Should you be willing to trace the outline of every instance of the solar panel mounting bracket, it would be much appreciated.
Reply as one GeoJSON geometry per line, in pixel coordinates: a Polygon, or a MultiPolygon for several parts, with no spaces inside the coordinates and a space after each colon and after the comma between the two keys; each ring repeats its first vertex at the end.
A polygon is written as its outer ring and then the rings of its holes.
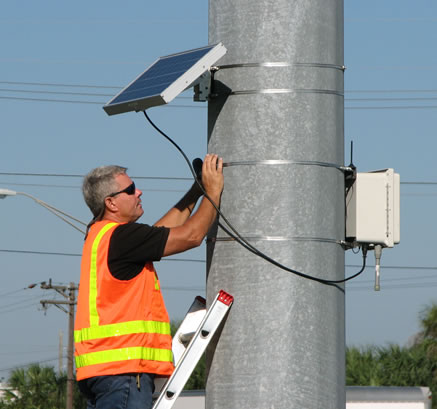
{"type": "Polygon", "coordinates": [[[193,101],[198,102],[203,102],[208,101],[210,96],[212,76],[210,70],[208,70],[197,79],[192,85],[194,89],[193,101]]]}

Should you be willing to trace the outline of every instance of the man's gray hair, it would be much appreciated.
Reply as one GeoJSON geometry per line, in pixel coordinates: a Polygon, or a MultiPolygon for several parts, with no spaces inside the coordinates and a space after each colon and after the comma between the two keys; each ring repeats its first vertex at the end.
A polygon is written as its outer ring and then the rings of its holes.
{"type": "Polygon", "coordinates": [[[103,216],[105,208],[105,198],[112,193],[116,192],[119,188],[118,183],[114,180],[117,175],[126,173],[127,168],[114,165],[110,165],[106,166],[102,166],[94,169],[85,176],[82,187],[82,190],[85,201],[93,214],[94,219],[100,218],[103,216]]]}

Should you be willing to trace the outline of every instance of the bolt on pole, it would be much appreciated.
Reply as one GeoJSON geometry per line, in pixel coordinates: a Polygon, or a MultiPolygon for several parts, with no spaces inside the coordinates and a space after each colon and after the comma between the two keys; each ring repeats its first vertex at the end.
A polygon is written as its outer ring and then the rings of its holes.
{"type": "MultiPolygon", "coordinates": [[[[344,279],[344,250],[338,242],[344,238],[344,176],[338,167],[344,163],[343,94],[343,0],[209,0],[209,44],[222,42],[229,51],[217,64],[208,107],[208,150],[224,157],[225,186],[221,204],[222,211],[242,236],[261,251],[290,268],[327,280],[344,279]]],[[[207,243],[207,298],[209,303],[220,288],[234,295],[235,301],[219,338],[207,351],[208,376],[206,390],[206,409],[266,409],[336,409],[345,407],[345,318],[343,286],[329,286],[302,278],[280,269],[247,251],[219,228],[210,234],[207,243]]]]}

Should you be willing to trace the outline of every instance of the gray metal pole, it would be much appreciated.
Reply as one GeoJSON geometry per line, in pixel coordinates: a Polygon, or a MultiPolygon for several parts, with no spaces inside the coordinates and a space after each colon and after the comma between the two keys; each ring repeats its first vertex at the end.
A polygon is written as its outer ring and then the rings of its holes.
{"type": "MultiPolygon", "coordinates": [[[[221,209],[242,235],[263,252],[291,268],[328,280],[344,279],[344,252],[338,241],[344,239],[344,175],[337,167],[344,162],[343,96],[343,0],[209,0],[209,43],[223,42],[228,51],[214,76],[214,98],[209,102],[208,119],[209,151],[217,153],[225,159],[225,185],[221,209]]],[[[218,341],[207,350],[208,372],[206,393],[206,409],[281,409],[337,409],[345,407],[345,377],[344,292],[342,286],[329,286],[295,276],[272,265],[248,252],[219,229],[209,235],[207,250],[207,296],[209,303],[221,287],[232,294],[235,301],[218,341]]]]}

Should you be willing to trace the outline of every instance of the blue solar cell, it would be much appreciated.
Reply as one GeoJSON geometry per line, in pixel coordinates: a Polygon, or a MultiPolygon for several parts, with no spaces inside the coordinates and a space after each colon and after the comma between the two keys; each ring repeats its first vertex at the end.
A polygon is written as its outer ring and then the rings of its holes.
{"type": "Polygon", "coordinates": [[[141,107],[146,103],[141,104],[141,100],[155,97],[159,98],[162,93],[188,70],[215,47],[215,45],[166,56],[160,58],[153,64],[135,80],[117,95],[104,107],[105,111],[109,114],[123,112],[130,110],[136,110],[136,108],[145,109],[141,107]],[[135,101],[140,101],[134,108],[128,109],[127,104],[132,104],[128,106],[134,106],[135,101]],[[114,106],[120,105],[119,109],[114,106]]]}

